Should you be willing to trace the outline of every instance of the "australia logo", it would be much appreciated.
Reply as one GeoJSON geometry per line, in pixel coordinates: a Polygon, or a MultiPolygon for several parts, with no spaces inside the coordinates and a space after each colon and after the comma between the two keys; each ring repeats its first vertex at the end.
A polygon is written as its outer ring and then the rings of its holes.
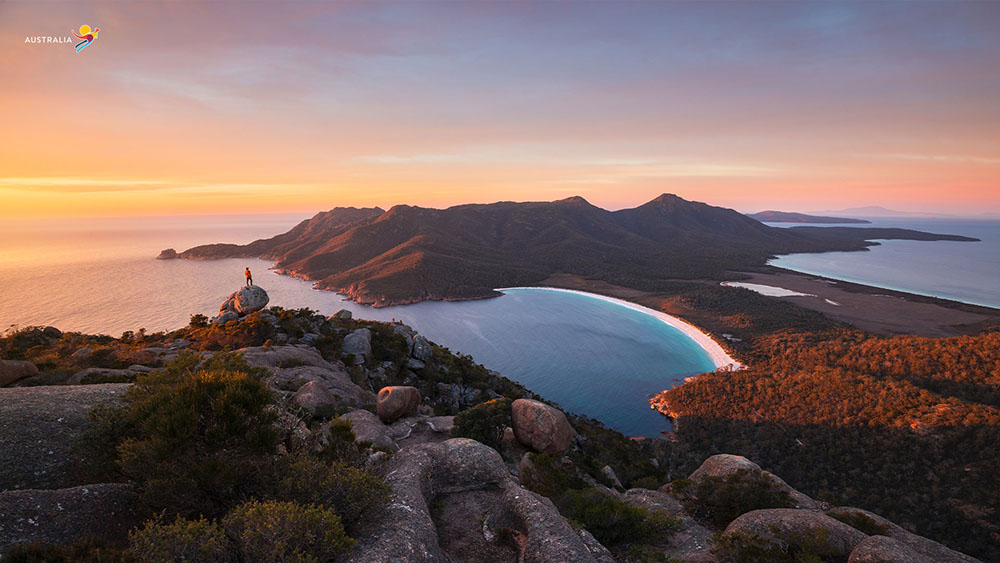
{"type": "Polygon", "coordinates": [[[92,31],[89,25],[82,25],[79,29],[79,33],[73,32],[76,37],[83,40],[75,46],[76,52],[78,53],[91,44],[97,38],[100,28],[94,28],[92,31]]]}

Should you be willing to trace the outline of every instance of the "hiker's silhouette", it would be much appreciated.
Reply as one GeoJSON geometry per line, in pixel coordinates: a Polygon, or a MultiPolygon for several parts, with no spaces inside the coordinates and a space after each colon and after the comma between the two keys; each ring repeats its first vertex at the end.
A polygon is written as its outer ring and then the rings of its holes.
{"type": "Polygon", "coordinates": [[[246,284],[248,287],[253,285],[252,275],[248,266],[245,269],[246,284]]]}

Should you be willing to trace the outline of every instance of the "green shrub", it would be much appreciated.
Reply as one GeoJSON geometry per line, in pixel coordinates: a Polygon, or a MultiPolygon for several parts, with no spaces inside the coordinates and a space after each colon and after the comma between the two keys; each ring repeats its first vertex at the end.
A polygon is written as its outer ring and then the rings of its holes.
{"type": "Polygon", "coordinates": [[[452,437],[464,437],[473,439],[499,450],[505,428],[511,425],[511,405],[513,401],[507,397],[483,402],[456,415],[452,432],[452,437]]]}
{"type": "Polygon", "coordinates": [[[770,479],[759,472],[740,470],[724,478],[712,476],[700,479],[693,488],[694,497],[685,499],[685,504],[694,517],[707,521],[717,528],[723,528],[740,515],[752,510],[761,509],[794,507],[795,503],[787,493],[779,489],[770,479]]]}
{"type": "Polygon", "coordinates": [[[215,522],[201,518],[197,520],[185,520],[179,517],[173,523],[169,524],[154,520],[149,521],[142,529],[137,529],[129,534],[130,544],[129,553],[143,561],[170,563],[176,561],[223,562],[236,560],[234,549],[221,527],[215,522]]]}
{"type": "Polygon", "coordinates": [[[887,535],[890,529],[889,525],[879,522],[862,512],[837,510],[828,511],[828,515],[868,535],[887,535]]]}
{"type": "Polygon", "coordinates": [[[202,314],[193,314],[190,318],[189,326],[195,328],[203,328],[208,326],[208,317],[202,314]]]}
{"type": "Polygon", "coordinates": [[[355,541],[346,535],[339,517],[329,510],[313,506],[304,506],[294,502],[265,502],[251,501],[234,508],[223,520],[223,526],[239,547],[245,561],[252,561],[256,563],[305,562],[328,561],[338,554],[354,548],[355,541]]]}
{"type": "Polygon", "coordinates": [[[528,453],[530,464],[521,467],[519,479],[523,486],[534,492],[555,500],[568,490],[584,488],[587,484],[577,474],[572,465],[564,466],[562,460],[554,458],[545,453],[528,453]]]}
{"type": "MultiPolygon", "coordinates": [[[[267,385],[258,378],[241,372],[221,371],[199,371],[191,375],[172,378],[171,374],[154,372],[138,378],[137,383],[126,392],[122,416],[126,433],[117,448],[119,466],[124,474],[144,485],[144,499],[152,506],[172,514],[217,516],[233,505],[247,498],[266,476],[271,456],[277,452],[277,436],[272,424],[276,417],[267,385]]],[[[233,358],[221,358],[218,363],[232,363],[233,358]]]]}
{"type": "Polygon", "coordinates": [[[302,504],[314,504],[336,511],[346,528],[356,522],[365,511],[388,501],[390,490],[379,477],[370,473],[339,462],[328,463],[307,454],[299,454],[283,459],[279,470],[280,480],[274,490],[274,497],[278,499],[296,501],[302,504]]]}
{"type": "Polygon", "coordinates": [[[50,545],[37,542],[28,544],[16,544],[5,551],[0,558],[6,563],[138,563],[139,560],[102,540],[92,539],[82,539],[67,545],[50,545]]]}
{"type": "Polygon", "coordinates": [[[557,505],[564,516],[578,522],[606,547],[623,544],[655,541],[659,543],[665,543],[671,534],[681,528],[681,522],[679,518],[661,510],[649,510],[645,508],[631,505],[594,488],[580,490],[570,490],[561,496],[557,505]]]}

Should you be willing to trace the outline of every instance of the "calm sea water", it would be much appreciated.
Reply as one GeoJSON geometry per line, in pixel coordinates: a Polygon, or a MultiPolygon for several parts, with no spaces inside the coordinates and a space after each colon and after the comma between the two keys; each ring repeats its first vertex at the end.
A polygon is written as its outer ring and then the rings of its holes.
{"type": "MultiPolygon", "coordinates": [[[[1000,220],[913,219],[868,218],[874,227],[898,227],[938,233],[962,235],[980,238],[983,242],[956,242],[946,241],[932,242],[887,240],[865,252],[836,252],[817,254],[795,254],[778,257],[769,264],[797,271],[874,286],[1000,308],[1000,220]]],[[[768,223],[773,226],[791,227],[795,225],[784,223],[768,223]]]]}
{"type": "Polygon", "coordinates": [[[7,222],[0,225],[0,326],[50,324],[66,330],[117,335],[126,330],[166,331],[186,325],[193,313],[213,315],[226,296],[243,284],[242,267],[250,266],[256,283],[268,291],[272,304],[290,308],[308,307],[328,315],[343,307],[364,319],[404,321],[432,340],[473,358],[573,412],[589,415],[628,435],[654,436],[670,427],[665,418],[648,408],[647,396],[680,383],[684,377],[714,369],[708,354],[682,333],[650,316],[616,304],[581,295],[527,289],[510,291],[501,298],[466,302],[426,302],[408,306],[374,309],[348,302],[336,294],[312,289],[311,284],[269,271],[269,261],[232,259],[214,261],[154,260],[155,255],[166,246],[183,250],[193,245],[215,242],[243,243],[287,230],[303,216],[244,216],[7,222]]]}

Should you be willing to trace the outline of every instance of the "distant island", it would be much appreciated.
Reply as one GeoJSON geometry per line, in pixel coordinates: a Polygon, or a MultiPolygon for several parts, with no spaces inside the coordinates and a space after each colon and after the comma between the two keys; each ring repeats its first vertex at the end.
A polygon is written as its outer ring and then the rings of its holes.
{"type": "Polygon", "coordinates": [[[733,271],[761,267],[776,254],[863,250],[883,239],[975,241],[971,238],[899,229],[829,229],[810,227],[774,228],[733,210],[686,200],[671,194],[664,194],[637,208],[610,211],[594,206],[580,196],[551,202],[474,204],[432,209],[398,204],[387,211],[377,208],[336,208],[307,219],[285,233],[245,245],[215,244],[199,246],[177,253],[167,248],[159,258],[202,259],[253,257],[274,260],[279,272],[316,282],[316,288],[337,291],[358,302],[378,307],[430,300],[464,300],[498,296],[494,288],[537,285],[554,274],[571,274],[646,291],[661,289],[668,279],[734,279],[733,271]]]}
{"type": "Polygon", "coordinates": [[[792,212],[786,212],[771,210],[766,210],[758,213],[746,214],[750,217],[762,222],[801,223],[828,224],[871,224],[869,220],[828,216],[810,215],[802,213],[792,212]]]}

